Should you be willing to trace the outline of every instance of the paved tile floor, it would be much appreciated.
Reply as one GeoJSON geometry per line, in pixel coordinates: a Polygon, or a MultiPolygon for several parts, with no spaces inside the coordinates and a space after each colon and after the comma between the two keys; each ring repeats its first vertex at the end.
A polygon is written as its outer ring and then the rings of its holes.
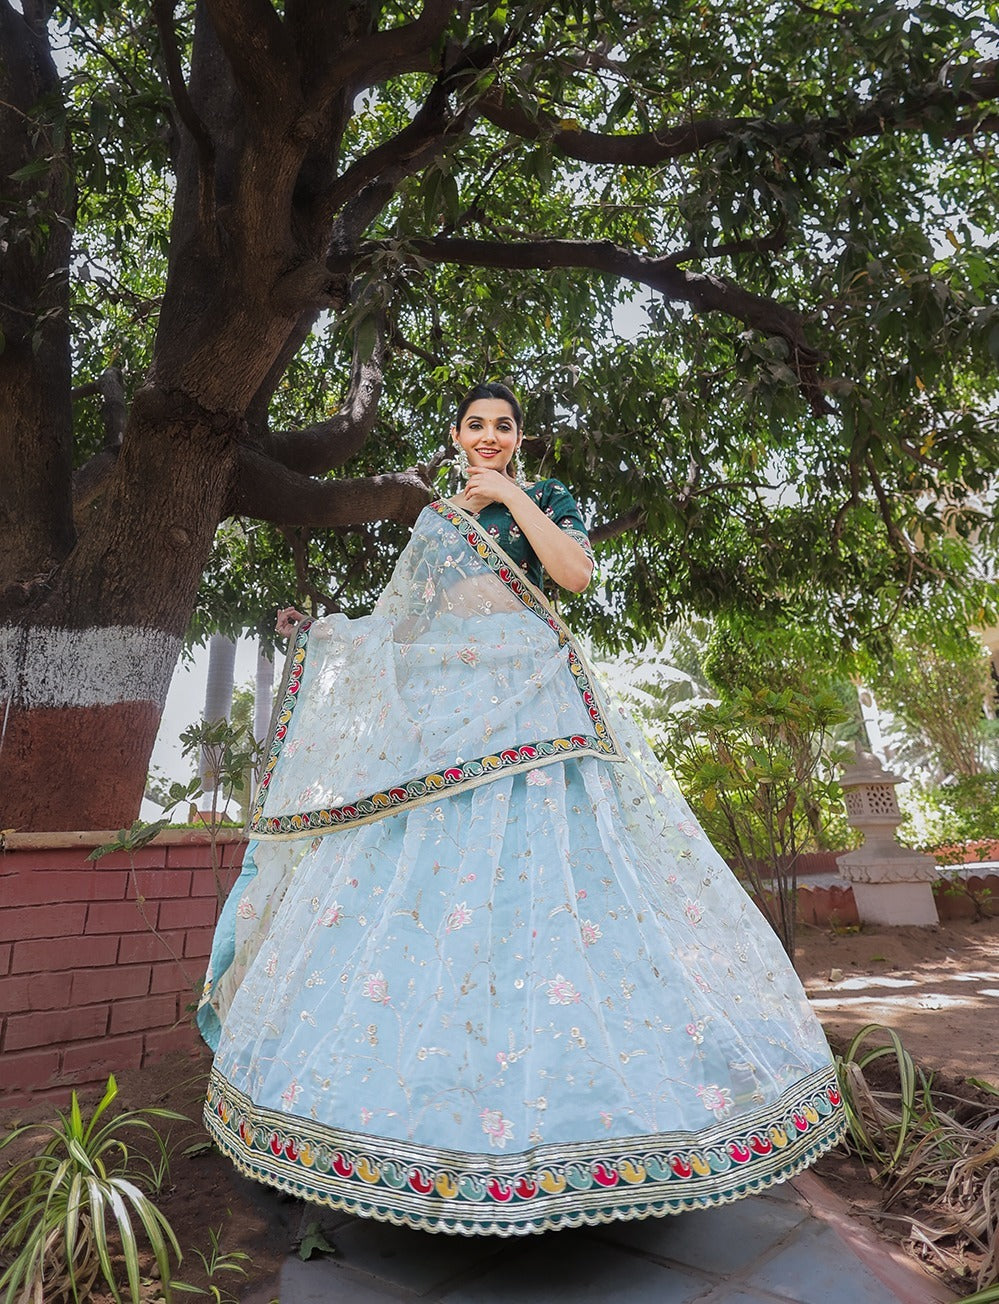
{"type": "Polygon", "coordinates": [[[336,1248],[335,1256],[303,1262],[295,1256],[287,1260],[280,1277],[280,1304],[385,1304],[389,1301],[465,1304],[708,1304],[942,1304],[953,1297],[845,1214],[844,1206],[808,1175],[765,1194],[712,1210],[517,1239],[467,1238],[433,1235],[306,1207],[301,1228],[314,1224],[336,1248]]]}

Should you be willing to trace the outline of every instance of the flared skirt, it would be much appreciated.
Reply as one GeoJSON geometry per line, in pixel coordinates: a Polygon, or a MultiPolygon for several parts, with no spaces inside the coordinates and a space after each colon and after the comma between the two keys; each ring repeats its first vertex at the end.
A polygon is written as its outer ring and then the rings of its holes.
{"type": "Polygon", "coordinates": [[[706,1207],[738,1198],[793,1175],[837,1141],[844,1115],[826,1040],[777,938],[702,833],[677,790],[650,764],[628,721],[621,724],[632,753],[626,765],[586,758],[548,765],[318,839],[309,848],[281,843],[252,845],[218,931],[208,985],[226,996],[203,1010],[205,1034],[218,1045],[204,1118],[217,1143],[247,1175],[321,1204],[430,1231],[509,1235],[706,1207]]]}

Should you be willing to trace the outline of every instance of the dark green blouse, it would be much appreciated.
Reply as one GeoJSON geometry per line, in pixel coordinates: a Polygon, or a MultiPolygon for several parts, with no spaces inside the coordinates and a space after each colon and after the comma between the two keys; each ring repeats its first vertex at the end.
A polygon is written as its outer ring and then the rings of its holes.
{"type": "MultiPolygon", "coordinates": [[[[490,503],[476,515],[480,525],[526,573],[531,582],[541,588],[543,572],[541,562],[515,522],[508,508],[500,503],[490,503]]],[[[525,491],[534,501],[558,526],[583,547],[587,554],[592,557],[592,549],[576,502],[566,487],[557,479],[544,479],[534,483],[525,491]]]]}

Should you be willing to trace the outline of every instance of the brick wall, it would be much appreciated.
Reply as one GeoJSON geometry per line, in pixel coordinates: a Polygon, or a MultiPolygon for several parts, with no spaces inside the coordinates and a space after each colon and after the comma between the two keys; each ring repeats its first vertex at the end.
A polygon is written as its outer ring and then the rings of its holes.
{"type": "MultiPolygon", "coordinates": [[[[219,906],[207,834],[170,830],[132,858],[118,852],[94,864],[85,857],[110,834],[9,835],[0,857],[0,1105],[47,1097],[66,1100],[72,1087],[103,1083],[109,1073],[144,1066],[171,1048],[196,1046],[190,1009],[201,986],[219,906]]],[[[243,842],[228,833],[220,843],[224,888],[231,886],[243,853],[243,842]]]]}

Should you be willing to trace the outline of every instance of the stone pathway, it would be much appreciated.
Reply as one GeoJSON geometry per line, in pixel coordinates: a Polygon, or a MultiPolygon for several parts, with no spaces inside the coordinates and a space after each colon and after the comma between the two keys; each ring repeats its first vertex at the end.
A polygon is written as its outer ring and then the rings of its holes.
{"type": "Polygon", "coordinates": [[[897,1251],[847,1215],[846,1206],[810,1173],[791,1183],[717,1209],[523,1238],[467,1238],[426,1234],[307,1206],[302,1216],[302,1230],[314,1224],[337,1250],[335,1256],[309,1260],[289,1257],[280,1277],[280,1304],[384,1304],[388,1301],[467,1304],[700,1304],[945,1304],[955,1298],[897,1251]]]}

